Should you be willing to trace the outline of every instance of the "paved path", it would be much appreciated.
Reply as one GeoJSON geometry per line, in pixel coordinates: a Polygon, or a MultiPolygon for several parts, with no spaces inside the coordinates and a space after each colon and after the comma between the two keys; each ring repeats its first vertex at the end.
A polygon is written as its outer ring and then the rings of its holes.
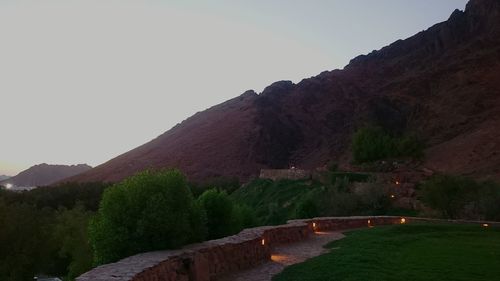
{"type": "Polygon", "coordinates": [[[244,271],[236,272],[219,279],[217,281],[270,281],[272,277],[282,271],[287,266],[302,262],[308,259],[329,251],[322,247],[329,242],[343,238],[345,236],[340,232],[317,232],[308,239],[300,242],[289,244],[285,244],[275,247],[272,251],[271,261],[265,263],[253,268],[244,271]]]}

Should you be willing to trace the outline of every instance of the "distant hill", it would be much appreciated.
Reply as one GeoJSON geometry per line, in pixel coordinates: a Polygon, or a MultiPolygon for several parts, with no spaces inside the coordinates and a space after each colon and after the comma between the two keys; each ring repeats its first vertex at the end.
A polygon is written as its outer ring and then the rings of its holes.
{"type": "Polygon", "coordinates": [[[250,90],[238,97],[198,113],[148,143],[121,155],[93,169],[67,180],[80,182],[97,181],[115,182],[144,169],[171,167],[180,168],[192,181],[221,176],[233,176],[244,180],[257,176],[261,168],[284,168],[293,163],[299,168],[308,169],[320,167],[332,160],[349,164],[351,136],[356,129],[367,124],[374,124],[392,132],[406,132],[419,135],[425,140],[427,147],[422,165],[436,171],[500,179],[500,78],[500,0],[471,0],[464,11],[455,10],[447,20],[404,40],[399,40],[379,50],[355,58],[342,70],[327,71],[295,84],[289,81],[276,82],[259,94],[250,90]]]}
{"type": "Polygon", "coordinates": [[[51,165],[43,163],[43,164],[36,165],[26,170],[21,172],[17,175],[13,177],[0,181],[0,184],[5,184],[9,183],[15,186],[21,187],[25,187],[44,186],[52,184],[65,178],[74,176],[89,170],[93,167],[85,164],[73,165],[51,165]]]}
{"type": "Polygon", "coordinates": [[[2,175],[0,175],[0,182],[4,180],[6,180],[10,178],[10,176],[2,175]]]}

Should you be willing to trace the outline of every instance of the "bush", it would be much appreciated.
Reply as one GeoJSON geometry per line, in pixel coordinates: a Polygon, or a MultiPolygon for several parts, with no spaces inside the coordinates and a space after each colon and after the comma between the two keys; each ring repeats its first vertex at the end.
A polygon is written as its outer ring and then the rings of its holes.
{"type": "Polygon", "coordinates": [[[359,129],[353,136],[352,145],[353,159],[358,163],[371,162],[392,157],[407,157],[417,159],[421,158],[423,155],[424,144],[419,138],[414,135],[405,135],[401,137],[394,137],[387,133],[383,129],[376,127],[366,127],[359,129]]]}
{"type": "Polygon", "coordinates": [[[316,205],[313,199],[309,198],[306,198],[298,203],[295,213],[296,218],[302,219],[309,218],[313,218],[318,216],[318,210],[316,205]]]}
{"type": "Polygon", "coordinates": [[[237,230],[254,227],[254,226],[258,225],[258,222],[257,217],[254,211],[249,207],[245,205],[234,205],[234,214],[235,222],[238,226],[237,230]]]}
{"type": "Polygon", "coordinates": [[[421,187],[421,195],[423,202],[432,208],[440,212],[443,217],[448,218],[481,219],[495,220],[500,219],[500,187],[497,183],[489,182],[478,182],[465,177],[446,175],[437,175],[425,182],[421,187]]]}
{"type": "Polygon", "coordinates": [[[238,218],[236,209],[233,203],[225,191],[218,191],[215,189],[211,189],[204,192],[197,200],[199,205],[205,209],[207,216],[208,239],[214,239],[219,238],[233,234],[239,231],[242,224],[240,218],[238,218]]]}
{"type": "Polygon", "coordinates": [[[353,137],[352,146],[353,156],[355,161],[359,163],[365,162],[369,162],[389,157],[395,149],[395,143],[392,137],[386,134],[382,129],[374,127],[367,127],[358,130],[353,137]]]}
{"type": "Polygon", "coordinates": [[[359,199],[359,205],[360,210],[365,210],[367,215],[373,215],[384,214],[389,208],[391,204],[390,198],[385,190],[383,185],[371,182],[369,183],[359,184],[356,193],[359,199]]]}
{"type": "Polygon", "coordinates": [[[98,212],[90,226],[90,239],[94,252],[94,263],[99,264],[109,263],[137,253],[155,250],[177,248],[189,242],[199,240],[203,235],[203,216],[201,208],[196,207],[184,176],[177,169],[155,173],[148,171],[142,172],[123,181],[105,190],[98,212]]]}
{"type": "Polygon", "coordinates": [[[419,159],[423,157],[424,144],[417,136],[413,135],[406,135],[396,140],[396,156],[402,156],[409,157],[415,159],[419,159]]]}
{"type": "Polygon", "coordinates": [[[433,177],[423,184],[421,189],[422,191],[421,195],[424,202],[431,207],[441,212],[442,216],[446,218],[457,218],[460,211],[463,210],[467,202],[468,193],[471,191],[475,182],[466,178],[444,175],[440,175],[433,177]]]}

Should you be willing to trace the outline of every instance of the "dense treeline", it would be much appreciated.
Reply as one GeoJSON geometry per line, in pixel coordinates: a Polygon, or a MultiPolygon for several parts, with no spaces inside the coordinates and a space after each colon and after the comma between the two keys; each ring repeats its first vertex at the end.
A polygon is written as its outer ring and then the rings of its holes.
{"type": "Polygon", "coordinates": [[[33,280],[33,276],[60,276],[67,280],[71,280],[80,274],[91,268],[92,250],[88,242],[87,231],[88,223],[92,214],[97,208],[102,193],[106,186],[102,184],[65,184],[54,187],[42,187],[30,191],[16,192],[0,189],[0,252],[0,280],[18,281],[25,280],[33,280]]]}
{"type": "Polygon", "coordinates": [[[188,183],[179,170],[155,172],[143,172],[112,186],[98,183],[80,184],[65,184],[53,187],[42,187],[22,192],[14,192],[0,188],[0,271],[0,280],[18,281],[33,280],[33,276],[57,276],[69,281],[96,265],[114,261],[136,253],[153,250],[178,248],[187,243],[218,238],[237,233],[243,228],[257,225],[253,211],[246,206],[235,204],[228,194],[240,185],[236,179],[215,178],[203,183],[188,183]]]}

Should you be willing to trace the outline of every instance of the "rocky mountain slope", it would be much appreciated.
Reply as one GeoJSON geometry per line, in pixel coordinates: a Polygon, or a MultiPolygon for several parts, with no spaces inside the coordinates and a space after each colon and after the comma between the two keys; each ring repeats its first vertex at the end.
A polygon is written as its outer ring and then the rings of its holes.
{"type": "Polygon", "coordinates": [[[77,175],[83,172],[89,171],[92,167],[88,165],[84,164],[74,165],[51,165],[43,163],[38,165],[33,166],[28,169],[21,172],[15,176],[4,180],[0,182],[3,185],[9,183],[15,186],[22,187],[30,187],[43,186],[50,185],[63,179],[77,175]]]}
{"type": "Polygon", "coordinates": [[[146,168],[178,167],[192,179],[197,180],[218,176],[235,176],[245,180],[258,174],[261,168],[281,168],[293,163],[300,168],[315,168],[332,160],[348,162],[350,138],[356,128],[367,123],[376,124],[392,131],[416,133],[425,139],[428,147],[423,166],[438,171],[485,177],[500,178],[500,79],[500,0],[471,0],[464,11],[455,10],[447,21],[435,25],[405,40],[400,40],[377,51],[355,58],[342,70],[327,71],[296,84],[288,81],[275,82],[259,94],[249,90],[238,97],[194,115],[152,141],[69,180],[76,181],[117,181],[146,168]]]}

